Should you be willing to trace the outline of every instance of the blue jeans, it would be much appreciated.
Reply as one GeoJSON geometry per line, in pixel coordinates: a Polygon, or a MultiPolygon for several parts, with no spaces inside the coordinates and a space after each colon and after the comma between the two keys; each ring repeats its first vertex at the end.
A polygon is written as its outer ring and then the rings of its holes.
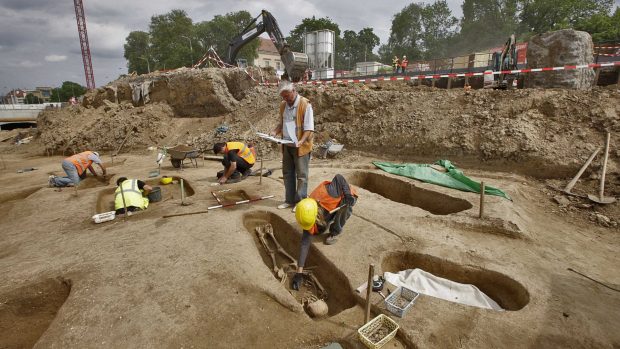
{"type": "Polygon", "coordinates": [[[285,189],[285,202],[294,205],[302,199],[307,197],[308,176],[309,170],[310,153],[300,157],[297,154],[299,149],[295,147],[283,146],[283,173],[285,189]]]}
{"type": "Polygon", "coordinates": [[[65,187],[71,184],[77,186],[81,180],[79,176],[76,168],[74,164],[67,160],[63,160],[62,165],[63,169],[67,175],[66,177],[57,177],[53,179],[55,187],[65,187]]]}

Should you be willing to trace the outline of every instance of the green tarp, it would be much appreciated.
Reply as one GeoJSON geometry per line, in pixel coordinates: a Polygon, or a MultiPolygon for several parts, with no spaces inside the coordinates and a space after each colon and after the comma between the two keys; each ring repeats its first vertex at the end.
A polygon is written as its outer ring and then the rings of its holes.
{"type": "MultiPolygon", "coordinates": [[[[444,167],[447,171],[445,173],[434,169],[427,164],[399,164],[384,162],[374,161],[373,164],[383,170],[389,173],[403,176],[446,187],[471,192],[480,193],[480,183],[474,181],[467,177],[448,160],[438,160],[435,164],[444,167]]],[[[485,185],[485,194],[503,197],[512,201],[508,195],[499,189],[485,185]]]]}

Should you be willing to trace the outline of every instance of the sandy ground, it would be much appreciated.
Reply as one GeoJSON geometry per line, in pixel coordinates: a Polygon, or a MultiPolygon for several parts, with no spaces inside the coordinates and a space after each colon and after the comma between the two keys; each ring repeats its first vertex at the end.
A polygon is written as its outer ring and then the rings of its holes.
{"type": "MultiPolygon", "coordinates": [[[[152,204],[147,211],[128,218],[95,225],[89,218],[103,208],[118,175],[145,179],[154,168],[155,153],[143,151],[120,155],[108,172],[115,174],[109,185],[89,177],[76,195],[72,189],[57,191],[45,186],[48,173],[61,174],[61,156],[45,157],[3,145],[0,190],[0,276],[0,348],[141,348],[152,347],[175,348],[317,348],[336,341],[346,348],[363,348],[356,335],[364,319],[363,297],[354,290],[366,281],[369,262],[380,272],[418,267],[452,280],[474,284],[508,310],[503,312],[478,309],[421,295],[403,319],[391,316],[401,325],[397,335],[385,348],[620,348],[620,293],[567,270],[571,268],[620,290],[619,228],[604,227],[588,219],[588,215],[558,209],[545,182],[511,173],[464,169],[467,175],[505,190],[514,201],[487,196],[484,219],[478,219],[479,198],[476,194],[460,192],[385,174],[373,168],[368,157],[356,156],[354,161],[312,160],[309,189],[339,172],[360,187],[360,200],[337,245],[324,245],[321,237],[315,239],[308,264],[329,292],[330,315],[322,319],[311,319],[288,288],[276,279],[253,230],[258,224],[271,223],[282,246],[296,258],[301,234],[291,211],[275,209],[285,194],[279,170],[260,184],[258,176],[225,187],[211,187],[220,163],[207,161],[179,172],[166,162],[161,174],[183,178],[195,193],[186,200],[192,205],[182,206],[177,186],[164,189],[164,201],[152,204]],[[276,195],[271,199],[197,215],[167,218],[162,215],[200,211],[217,203],[210,191],[225,188],[245,191],[251,195],[276,195]],[[18,168],[38,167],[34,172],[16,173],[18,168]]],[[[372,316],[387,312],[380,294],[372,294],[372,316]]],[[[618,203],[604,208],[610,217],[618,216],[618,203]]],[[[281,166],[275,157],[264,165],[273,168],[281,166]]]]}

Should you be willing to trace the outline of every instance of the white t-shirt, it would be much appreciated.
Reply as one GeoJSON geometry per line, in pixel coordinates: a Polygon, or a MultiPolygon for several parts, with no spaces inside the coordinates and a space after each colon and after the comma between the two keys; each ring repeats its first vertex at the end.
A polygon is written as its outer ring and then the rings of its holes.
{"type": "MultiPolygon", "coordinates": [[[[300,100],[301,96],[298,94],[296,98],[292,107],[285,103],[285,107],[283,115],[283,126],[282,131],[283,139],[293,141],[296,145],[299,140],[297,139],[296,128],[296,120],[297,110],[300,100]]],[[[313,112],[312,105],[308,103],[304,116],[303,131],[314,131],[313,112]]]]}
{"type": "Polygon", "coordinates": [[[97,164],[101,164],[102,162],[100,158],[96,155],[93,153],[94,154],[89,154],[87,158],[97,164]]]}

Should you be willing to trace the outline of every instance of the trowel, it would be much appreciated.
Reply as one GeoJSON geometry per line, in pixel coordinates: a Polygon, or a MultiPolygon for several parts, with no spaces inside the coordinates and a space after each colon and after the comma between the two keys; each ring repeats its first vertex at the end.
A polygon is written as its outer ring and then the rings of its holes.
{"type": "Polygon", "coordinates": [[[605,179],[609,148],[610,140],[610,134],[608,131],[606,138],[605,152],[600,182],[600,188],[598,196],[588,194],[588,198],[592,201],[601,204],[608,204],[613,203],[617,200],[613,197],[604,197],[604,193],[605,179]]]}

